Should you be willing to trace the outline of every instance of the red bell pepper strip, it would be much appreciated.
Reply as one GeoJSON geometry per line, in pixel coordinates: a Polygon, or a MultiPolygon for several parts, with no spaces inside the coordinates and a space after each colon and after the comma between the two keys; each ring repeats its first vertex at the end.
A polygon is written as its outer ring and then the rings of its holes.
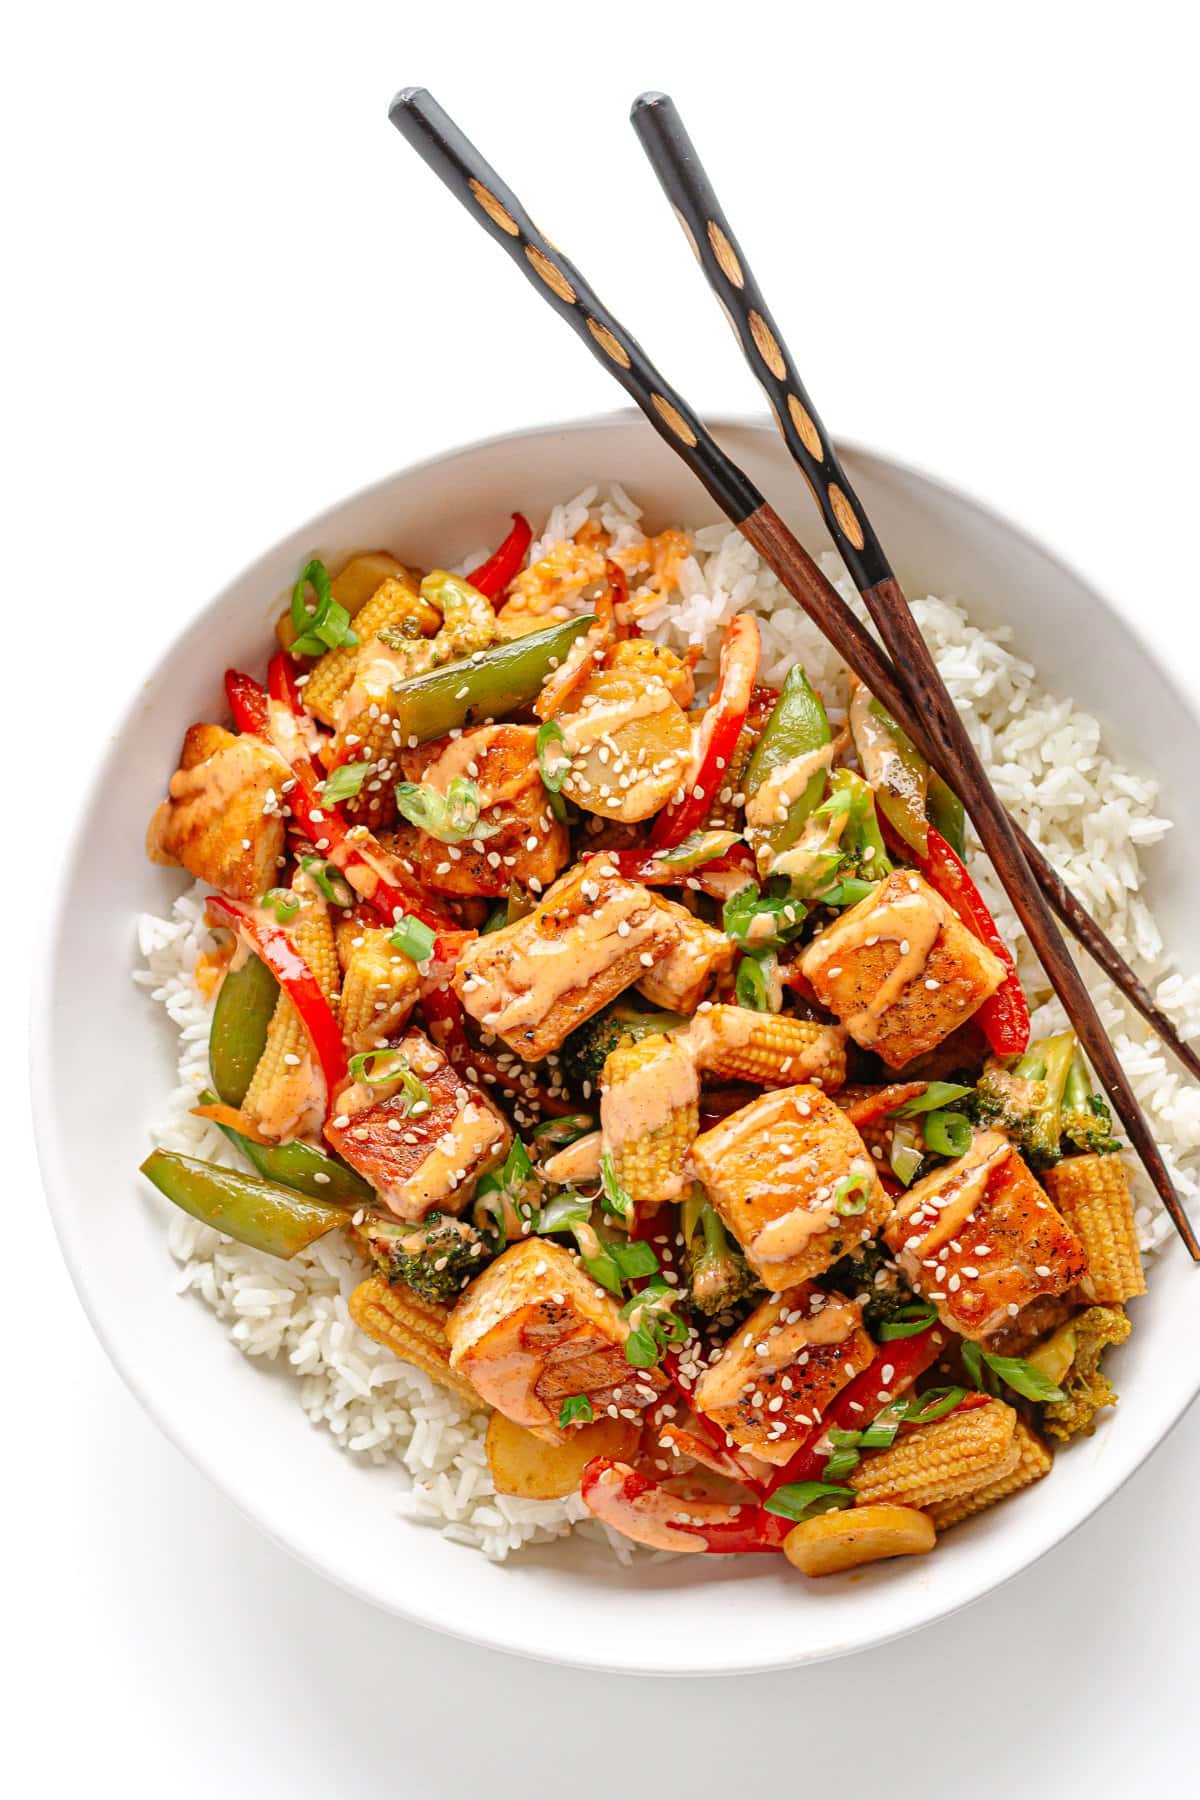
{"type": "Polygon", "coordinates": [[[753,695],[762,640],[756,620],[749,614],[737,614],[728,622],[722,645],[716,691],[699,728],[696,759],[683,799],[665,808],[656,819],[647,842],[652,850],[674,847],[703,824],[721,788],[724,772],[730,765],[753,695]]]}
{"type": "Polygon", "coordinates": [[[819,1479],[829,1455],[828,1449],[816,1449],[831,1426],[855,1431],[863,1428],[935,1362],[949,1341],[950,1333],[937,1323],[917,1335],[881,1344],[876,1358],[837,1394],[818,1423],[786,1464],[771,1476],[769,1493],[791,1483],[819,1479]],[[885,1383],[882,1371],[890,1367],[891,1373],[885,1383]]]}
{"type": "Polygon", "coordinates": [[[928,852],[925,859],[916,861],[927,882],[948,902],[970,932],[997,955],[1009,971],[1000,988],[978,1009],[977,1017],[993,1052],[1001,1058],[1023,1054],[1028,1047],[1030,1032],[1028,1007],[1011,953],[1001,937],[991,913],[966,868],[942,835],[930,826],[928,833],[928,852]]]}
{"type": "Polygon", "coordinates": [[[240,932],[275,976],[297,1009],[325,1077],[327,1107],[331,1107],[338,1090],[347,1077],[347,1062],[341,1030],[318,981],[285,930],[261,917],[254,909],[220,895],[210,895],[207,906],[240,932]]]}
{"type": "Polygon", "coordinates": [[[521,566],[532,539],[532,532],[529,523],[520,513],[514,512],[512,516],[514,522],[512,530],[489,558],[473,572],[466,576],[467,582],[493,602],[502,595],[521,566]]]}
{"type": "Polygon", "coordinates": [[[268,732],[268,718],[267,697],[261,685],[251,677],[235,669],[227,669],[224,679],[225,692],[232,716],[239,732],[252,734],[266,739],[268,732]]]}
{"type": "Polygon", "coordinates": [[[270,698],[285,704],[296,718],[307,725],[311,722],[297,683],[291,660],[285,653],[280,652],[272,657],[268,665],[267,690],[270,698]]]}
{"type": "Polygon", "coordinates": [[[624,1463],[605,1457],[596,1457],[586,1465],[581,1484],[581,1496],[593,1515],[628,1537],[653,1547],[716,1554],[779,1552],[794,1522],[750,1503],[736,1504],[699,1499],[684,1499],[624,1463]]]}

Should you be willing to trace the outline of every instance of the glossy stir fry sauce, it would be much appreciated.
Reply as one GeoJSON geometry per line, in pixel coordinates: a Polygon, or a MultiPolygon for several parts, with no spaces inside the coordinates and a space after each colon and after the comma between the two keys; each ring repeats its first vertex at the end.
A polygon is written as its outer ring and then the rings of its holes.
{"type": "Polygon", "coordinates": [[[711,694],[697,696],[692,664],[641,635],[638,620],[672,590],[689,540],[671,531],[615,554],[594,523],[530,566],[530,528],[517,514],[511,534],[470,578],[413,572],[384,551],[355,557],[334,578],[315,561],[299,577],[264,678],[228,671],[229,723],[192,723],[148,836],[149,854],[210,884],[211,1087],[197,1101],[238,1150],[244,1171],[155,1150],[143,1169],[169,1199],[234,1238],[286,1259],[334,1229],[347,1232],[364,1259],[351,1313],[365,1330],[468,1401],[492,1409],[487,1456],[499,1490],[539,1499],[579,1491],[594,1515],[640,1543],[679,1552],[780,1552],[810,1576],[933,1548],[939,1533],[1046,1474],[1051,1453],[1115,1400],[1100,1357],[1130,1331],[1124,1304],[1145,1290],[1119,1145],[1071,1033],[1033,1044],[1016,966],[963,862],[962,808],[866,690],[822,696],[796,666],[778,693],[759,681],[759,627],[749,613],[728,623],[711,694]]]}

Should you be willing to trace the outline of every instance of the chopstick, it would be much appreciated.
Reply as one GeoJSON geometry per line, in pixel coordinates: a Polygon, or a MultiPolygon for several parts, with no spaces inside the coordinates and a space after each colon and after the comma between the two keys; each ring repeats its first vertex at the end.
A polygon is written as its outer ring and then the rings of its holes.
{"type": "MultiPolygon", "coordinates": [[[[835,544],[871,614],[908,607],[866,512],[843,469],[834,446],[797,373],[790,352],[769,311],[746,257],[733,233],[672,100],[664,94],[641,95],[632,109],[632,123],[718,302],[730,320],[750,366],[767,397],[787,447],[803,473],[835,544]]],[[[1129,964],[1016,820],[1012,820],[1026,861],[1056,914],[1193,1077],[1200,1081],[1200,1055],[1185,1042],[1129,964]]]]}
{"type": "MultiPolygon", "coordinates": [[[[943,758],[941,773],[959,787],[990,858],[1072,1022],[1159,1191],[1157,1149],[1088,991],[1049,912],[1048,899],[1061,898],[1068,924],[1084,926],[1083,943],[1144,1014],[1143,998],[1150,1003],[1150,1021],[1158,1029],[1159,1011],[1128,965],[1063,884],[1055,881],[1048,896],[1038,878],[1039,853],[1002,807],[872,526],[803,383],[673,102],[665,94],[649,93],[636,100],[631,115],[634,128],[715,295],[734,328],[747,362],[763,389],[789,451],[797,463],[904,684],[912,704],[943,758]],[[1154,1156],[1148,1161],[1139,1139],[1144,1131],[1154,1156]],[[958,768],[957,782],[946,771],[958,768]]],[[[1168,1041],[1193,1073],[1199,1072],[1196,1059],[1169,1028],[1168,1041]]]]}
{"type": "MultiPolygon", "coordinates": [[[[393,124],[623,387],[649,420],[824,632],[839,654],[894,716],[934,767],[960,792],[1026,930],[1131,1141],[1193,1259],[1200,1262],[1200,1246],[1176,1195],[1161,1155],[1043,897],[1022,856],[1011,822],[992,791],[963,725],[936,676],[920,683],[929,718],[919,722],[890,663],[744,472],[725,454],[681,395],[666,382],[636,341],[604,306],[576,267],[538,230],[515,195],[426,90],[411,87],[398,93],[388,112],[393,124]]],[[[887,612],[888,632],[904,666],[919,668],[928,653],[905,604],[900,604],[909,626],[887,612]]],[[[852,522],[858,518],[847,496],[852,522]]]]}

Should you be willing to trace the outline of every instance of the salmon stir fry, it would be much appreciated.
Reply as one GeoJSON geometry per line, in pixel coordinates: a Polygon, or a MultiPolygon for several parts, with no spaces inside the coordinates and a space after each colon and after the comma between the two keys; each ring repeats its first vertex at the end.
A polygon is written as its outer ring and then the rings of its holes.
{"type": "Polygon", "coordinates": [[[1032,1041],[1022,983],[965,864],[962,808],[865,690],[822,696],[796,666],[777,691],[761,679],[758,623],[736,613],[718,644],[683,658],[643,634],[641,622],[676,589],[690,542],[674,531],[612,551],[597,524],[530,562],[530,528],[517,516],[512,534],[472,576],[417,571],[386,551],[304,568],[280,621],[266,678],[226,673],[227,717],[190,724],[147,836],[149,855],[208,884],[211,1078],[196,1107],[226,1134],[244,1168],[155,1151],[143,1168],[165,1196],[226,1234],[286,1259],[337,1230],[363,1260],[350,1317],[425,1377],[493,1415],[486,1451],[499,1490],[536,1498],[579,1492],[591,1513],[637,1542],[678,1552],[777,1552],[810,1576],[933,1548],[940,1534],[1046,1475],[1053,1452],[1116,1402],[1109,1364],[1145,1286],[1121,1148],[1072,1033],[1032,1041]]]}

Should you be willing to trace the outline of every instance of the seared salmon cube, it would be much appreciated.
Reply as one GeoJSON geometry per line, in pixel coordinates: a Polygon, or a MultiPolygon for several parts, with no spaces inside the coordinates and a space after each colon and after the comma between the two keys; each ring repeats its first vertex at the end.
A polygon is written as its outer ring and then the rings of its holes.
{"type": "Polygon", "coordinates": [[[875,1233],[888,1215],[889,1203],[870,1156],[855,1126],[819,1087],[803,1084],[770,1091],[720,1122],[696,1140],[692,1153],[693,1165],[715,1207],[743,1249],[751,1269],[771,1292],[781,1292],[821,1272],[852,1248],[875,1233]]]}
{"type": "Polygon", "coordinates": [[[861,1324],[859,1303],[827,1295],[806,1283],[767,1298],[734,1332],[715,1361],[705,1370],[693,1392],[694,1407],[726,1432],[742,1450],[775,1465],[784,1465],[822,1417],[833,1397],[874,1360],[877,1348],[861,1324]]]}
{"type": "Polygon", "coordinates": [[[433,1210],[457,1214],[463,1211],[478,1178],[504,1159],[513,1139],[509,1125],[481,1091],[464,1082],[445,1056],[419,1032],[411,1032],[390,1051],[380,1051],[368,1066],[374,1082],[359,1081],[338,1095],[335,1113],[325,1126],[325,1136],[341,1156],[371,1183],[390,1210],[403,1221],[418,1222],[433,1210]]]}
{"type": "Polygon", "coordinates": [[[937,1306],[942,1321],[964,1336],[978,1340],[1015,1318],[1035,1299],[1067,1293],[1087,1272],[1086,1256],[1079,1238],[1057,1211],[1008,1138],[996,1130],[978,1131],[967,1153],[918,1181],[896,1204],[883,1235],[914,1288],[937,1306]]]}
{"type": "Polygon", "coordinates": [[[667,1383],[660,1369],[634,1368],[624,1357],[631,1326],[621,1318],[618,1305],[562,1246],[544,1238],[530,1238],[509,1247],[473,1281],[460,1298],[445,1325],[451,1347],[450,1366],[470,1381],[482,1397],[507,1417],[551,1442],[566,1436],[557,1423],[564,1398],[583,1394],[591,1401],[594,1413],[635,1414],[651,1404],[667,1383]]]}
{"type": "Polygon", "coordinates": [[[425,885],[442,893],[467,896],[505,895],[514,882],[538,892],[552,883],[570,860],[569,828],[554,818],[536,760],[537,727],[507,723],[481,727],[456,738],[443,738],[401,754],[405,779],[423,784],[444,796],[452,779],[473,781],[480,794],[479,834],[451,846],[422,831],[417,832],[414,862],[425,885]]]}
{"type": "Polygon", "coordinates": [[[917,873],[903,868],[894,870],[874,891],[815,937],[802,956],[800,966],[819,1002],[841,1020],[852,1038],[862,1046],[875,1052],[896,1069],[930,1050],[971,1016],[1004,981],[1007,970],[997,956],[967,931],[949,905],[917,873]]]}
{"type": "Polygon", "coordinates": [[[191,726],[185,735],[178,769],[168,783],[168,797],[155,810],[145,843],[151,861],[182,865],[190,874],[233,898],[254,902],[277,881],[284,848],[282,785],[290,779],[290,769],[276,751],[253,735],[236,736],[216,725],[201,723],[191,726]]]}
{"type": "Polygon", "coordinates": [[[678,925],[680,935],[676,946],[637,985],[637,991],[654,1006],[690,1016],[733,965],[735,946],[723,932],[697,918],[685,907],[675,902],[660,900],[659,905],[678,925]]]}
{"type": "Polygon", "coordinates": [[[570,1032],[663,960],[679,941],[679,925],[646,888],[623,878],[602,852],[577,865],[555,883],[532,912],[512,924],[482,936],[466,948],[456,968],[454,984],[467,1011],[526,1060],[534,1063],[559,1047],[570,1032]]]}

